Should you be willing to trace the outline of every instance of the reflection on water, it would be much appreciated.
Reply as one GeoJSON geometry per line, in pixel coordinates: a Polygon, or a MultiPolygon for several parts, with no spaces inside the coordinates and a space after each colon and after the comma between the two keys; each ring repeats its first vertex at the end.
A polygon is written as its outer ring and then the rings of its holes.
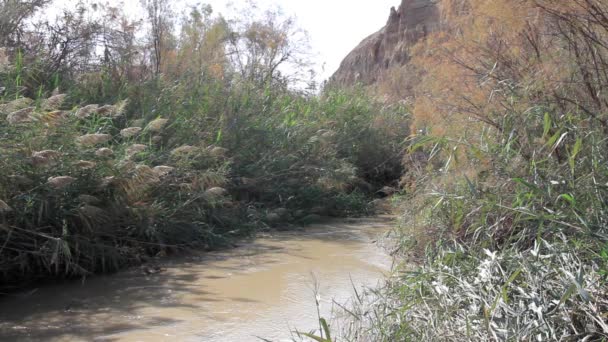
{"type": "Polygon", "coordinates": [[[304,232],[278,233],[257,239],[251,243],[233,250],[165,261],[162,265],[164,272],[148,276],[136,269],[114,275],[92,278],[83,283],[73,283],[42,288],[33,293],[3,299],[0,303],[0,340],[25,341],[260,341],[257,337],[278,341],[290,341],[290,332],[296,328],[309,331],[317,326],[313,278],[317,278],[322,301],[321,308],[324,315],[329,315],[333,300],[342,304],[354,294],[353,287],[374,286],[390,267],[390,258],[373,242],[390,227],[390,217],[339,221],[311,227],[304,232]]]}

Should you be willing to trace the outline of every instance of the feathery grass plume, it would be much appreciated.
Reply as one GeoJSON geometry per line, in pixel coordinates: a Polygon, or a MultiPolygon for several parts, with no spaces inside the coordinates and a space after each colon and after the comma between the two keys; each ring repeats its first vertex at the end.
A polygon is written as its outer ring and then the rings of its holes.
{"type": "Polygon", "coordinates": [[[126,148],[125,153],[127,158],[130,158],[140,153],[145,151],[147,148],[147,146],[142,144],[134,144],[126,148]]]}
{"type": "Polygon", "coordinates": [[[23,97],[22,97],[5,104],[0,105],[0,113],[2,113],[9,114],[28,107],[31,107],[34,102],[35,101],[29,98],[23,97]]]}
{"type": "Polygon", "coordinates": [[[143,183],[148,185],[158,183],[160,180],[157,174],[152,168],[147,165],[138,165],[135,169],[136,174],[135,177],[136,177],[143,181],[143,183]]]}
{"type": "Polygon", "coordinates": [[[51,177],[47,179],[47,184],[56,189],[59,190],[63,189],[70,185],[76,181],[76,178],[69,176],[59,176],[55,177],[51,177]]]}
{"type": "Polygon", "coordinates": [[[112,136],[108,134],[88,134],[81,136],[76,139],[76,143],[82,146],[93,146],[101,144],[104,144],[108,142],[112,139],[112,136]]]}
{"type": "Polygon", "coordinates": [[[94,162],[82,160],[76,162],[75,163],[74,161],[73,166],[78,168],[82,170],[87,170],[95,168],[97,164],[94,162]]]}
{"type": "Polygon", "coordinates": [[[78,196],[78,201],[81,203],[91,205],[99,205],[102,201],[97,197],[90,195],[84,194],[82,194],[78,196]]]}
{"type": "Polygon", "coordinates": [[[97,150],[96,149],[95,154],[96,156],[102,158],[109,158],[113,156],[114,154],[113,150],[112,150],[109,148],[101,148],[97,150]]]}
{"type": "Polygon", "coordinates": [[[5,201],[1,200],[0,201],[0,213],[5,213],[9,212],[13,210],[5,201]]]}
{"type": "Polygon", "coordinates": [[[121,160],[115,164],[116,168],[122,173],[128,173],[135,169],[138,165],[132,160],[127,157],[127,158],[121,160]]]}
{"type": "Polygon", "coordinates": [[[59,151],[51,150],[45,150],[39,151],[33,153],[31,158],[31,162],[33,166],[37,167],[46,166],[52,165],[58,162],[58,161],[62,155],[59,151]]]}
{"type": "Polygon", "coordinates": [[[140,127],[131,127],[123,129],[120,131],[120,135],[124,138],[131,138],[138,135],[142,130],[142,128],[140,127]]]}
{"type": "Polygon", "coordinates": [[[129,179],[127,179],[119,184],[119,186],[129,206],[134,207],[142,207],[147,197],[146,195],[149,189],[149,185],[144,178],[136,173],[129,179]]]}
{"type": "Polygon", "coordinates": [[[41,109],[44,111],[54,111],[59,109],[64,102],[67,96],[67,94],[59,94],[51,96],[42,102],[41,109]]]}
{"type": "Polygon", "coordinates": [[[7,116],[7,120],[10,125],[17,125],[17,124],[33,122],[35,118],[31,115],[35,112],[35,107],[28,107],[11,113],[7,116]]]}
{"type": "Polygon", "coordinates": [[[114,106],[115,108],[113,114],[112,112],[112,117],[116,118],[117,117],[122,116],[125,112],[129,103],[129,100],[127,99],[123,99],[125,100],[120,101],[114,106]]]}
{"type": "Polygon", "coordinates": [[[84,119],[89,117],[95,113],[96,113],[99,108],[99,104],[91,104],[77,110],[75,116],[80,119],[84,119]]]}
{"type": "Polygon", "coordinates": [[[118,180],[117,179],[115,176],[108,176],[101,179],[100,186],[99,185],[100,190],[104,190],[116,184],[118,180]]]}
{"type": "Polygon", "coordinates": [[[147,206],[146,204],[150,196],[149,192],[152,187],[160,182],[160,178],[155,173],[152,168],[146,165],[138,165],[135,169],[130,178],[120,183],[120,186],[129,204],[136,206],[147,206]]]}
{"type": "Polygon", "coordinates": [[[116,107],[113,105],[103,105],[105,106],[98,107],[96,111],[95,111],[97,115],[104,117],[112,117],[115,115],[116,111],[116,107]]]}
{"type": "Polygon", "coordinates": [[[179,188],[181,191],[188,192],[192,191],[194,188],[192,183],[180,183],[179,186],[179,188]]]}
{"type": "Polygon", "coordinates": [[[211,155],[215,157],[225,157],[229,151],[228,149],[221,147],[212,147],[209,152],[210,152],[211,155]]]}
{"type": "Polygon", "coordinates": [[[222,199],[228,196],[228,192],[226,189],[219,187],[214,187],[207,190],[206,190],[204,194],[207,199],[212,200],[217,200],[222,199]]]}
{"type": "Polygon", "coordinates": [[[146,130],[152,132],[158,132],[162,131],[167,124],[169,120],[167,119],[159,118],[152,121],[146,126],[146,130]]]}
{"type": "Polygon", "coordinates": [[[326,129],[322,129],[316,132],[317,136],[323,141],[328,143],[332,141],[337,135],[338,134],[334,131],[326,129]]]}
{"type": "Polygon", "coordinates": [[[108,221],[108,216],[107,218],[108,213],[104,210],[98,207],[89,204],[85,204],[78,209],[79,214],[80,214],[89,219],[94,219],[98,221],[96,222],[104,221],[108,221]]]}
{"type": "Polygon", "coordinates": [[[36,120],[37,121],[41,122],[49,126],[55,126],[59,124],[60,122],[68,117],[68,112],[66,111],[60,110],[57,110],[53,111],[41,113],[38,113],[34,115],[36,120]]]}
{"type": "Polygon", "coordinates": [[[161,165],[153,168],[153,172],[159,177],[162,177],[167,175],[175,170],[175,168],[173,167],[161,165]]]}
{"type": "Polygon", "coordinates": [[[194,152],[198,149],[196,147],[188,145],[183,145],[172,150],[171,153],[173,155],[177,155],[175,156],[189,154],[194,152]]]}

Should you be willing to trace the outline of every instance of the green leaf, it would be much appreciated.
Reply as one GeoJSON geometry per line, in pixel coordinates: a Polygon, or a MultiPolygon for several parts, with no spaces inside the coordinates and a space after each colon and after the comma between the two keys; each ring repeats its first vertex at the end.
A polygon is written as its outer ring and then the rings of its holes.
{"type": "Polygon", "coordinates": [[[575,158],[581,150],[582,146],[582,139],[580,138],[578,138],[576,142],[572,152],[571,151],[572,157],[573,158],[575,158]]]}
{"type": "Polygon", "coordinates": [[[410,146],[409,149],[410,152],[414,152],[419,149],[432,143],[440,142],[439,141],[440,139],[433,137],[428,136],[425,136],[418,138],[415,143],[410,146]]]}
{"type": "Polygon", "coordinates": [[[318,336],[308,333],[299,333],[302,335],[309,338],[314,340],[318,342],[333,342],[330,340],[328,340],[318,336]]]}
{"type": "Polygon", "coordinates": [[[576,158],[582,147],[582,139],[578,138],[570,154],[569,159],[569,163],[572,174],[574,174],[575,170],[575,166],[576,158]]]}
{"type": "Polygon", "coordinates": [[[465,175],[464,177],[466,181],[470,191],[472,195],[472,196],[477,197],[478,195],[477,190],[475,186],[467,176],[465,175]]]}
{"type": "Polygon", "coordinates": [[[549,114],[547,111],[544,116],[544,124],[543,137],[546,137],[548,134],[552,126],[552,124],[551,119],[549,114]]]}
{"type": "Polygon", "coordinates": [[[217,143],[221,142],[222,136],[222,129],[220,128],[217,133],[216,139],[216,143],[217,143]]]}
{"type": "Polygon", "coordinates": [[[576,206],[576,201],[574,197],[570,194],[562,194],[558,197],[558,201],[560,200],[564,200],[571,204],[573,207],[576,206]]]}
{"type": "Polygon", "coordinates": [[[523,185],[536,192],[542,192],[540,188],[528,182],[521,178],[515,178],[512,180],[523,185]]]}
{"type": "Polygon", "coordinates": [[[320,318],[320,322],[322,326],[326,336],[327,341],[331,341],[331,333],[328,325],[326,320],[324,318],[320,318]]]}
{"type": "Polygon", "coordinates": [[[546,146],[553,146],[557,141],[561,135],[561,130],[559,130],[547,141],[546,146]]]}
{"type": "Polygon", "coordinates": [[[318,342],[332,342],[330,330],[326,320],[324,318],[320,318],[319,321],[324,333],[326,336],[326,338],[312,334],[313,333],[303,333],[297,332],[298,335],[304,336],[318,342]]]}
{"type": "Polygon", "coordinates": [[[591,294],[584,288],[584,270],[581,268],[575,280],[575,284],[577,288],[579,296],[583,299],[583,300],[588,302],[592,300],[591,294]]]}
{"type": "Polygon", "coordinates": [[[576,284],[572,284],[564,294],[561,298],[559,303],[558,307],[560,306],[570,299],[570,298],[577,290],[577,288],[576,284]]]}
{"type": "Polygon", "coordinates": [[[506,305],[509,302],[507,294],[507,289],[508,285],[512,283],[521,273],[522,272],[522,268],[520,268],[514,272],[509,278],[507,282],[503,285],[502,289],[501,293],[502,292],[503,301],[504,301],[506,305]]]}

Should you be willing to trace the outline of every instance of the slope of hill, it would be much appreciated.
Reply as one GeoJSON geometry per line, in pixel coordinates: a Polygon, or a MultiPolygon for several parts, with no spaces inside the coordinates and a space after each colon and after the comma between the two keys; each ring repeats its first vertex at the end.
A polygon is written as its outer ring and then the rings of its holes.
{"type": "Polygon", "coordinates": [[[387,76],[392,68],[404,66],[409,60],[409,49],[418,41],[440,28],[440,11],[434,0],[402,0],[401,4],[398,9],[392,8],[386,25],[382,29],[363,40],[343,61],[340,67],[331,78],[331,83],[341,85],[351,85],[357,83],[365,85],[371,85],[387,76]]]}

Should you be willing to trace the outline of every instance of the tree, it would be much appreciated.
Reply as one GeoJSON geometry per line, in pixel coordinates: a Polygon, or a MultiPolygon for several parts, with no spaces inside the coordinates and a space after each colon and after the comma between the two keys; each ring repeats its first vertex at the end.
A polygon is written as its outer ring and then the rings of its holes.
{"type": "Polygon", "coordinates": [[[147,17],[150,27],[149,37],[153,48],[152,62],[154,67],[154,72],[157,76],[161,73],[163,60],[165,52],[172,37],[172,31],[173,25],[171,20],[174,15],[170,6],[170,1],[166,0],[140,0],[147,13],[147,17]]]}
{"type": "Polygon", "coordinates": [[[254,7],[246,12],[239,15],[240,21],[233,22],[233,30],[230,35],[228,52],[233,64],[242,78],[247,81],[259,85],[267,85],[273,83],[286,83],[286,81],[298,81],[307,76],[301,73],[310,63],[308,56],[309,42],[307,33],[297,27],[293,18],[284,18],[280,11],[267,11],[257,17],[253,11],[254,7]]]}
{"type": "Polygon", "coordinates": [[[145,76],[144,72],[144,51],[141,42],[136,38],[142,27],[141,21],[129,19],[118,7],[110,6],[103,6],[100,20],[101,30],[99,40],[99,46],[103,48],[102,64],[106,71],[107,69],[115,82],[123,82],[125,79],[129,81],[136,81],[140,80],[145,76]]]}
{"type": "Polygon", "coordinates": [[[213,10],[209,5],[200,7],[192,7],[188,15],[183,20],[181,24],[181,35],[179,39],[177,55],[174,68],[174,73],[176,77],[185,78],[195,78],[195,82],[200,83],[209,76],[219,79],[223,79],[229,67],[229,61],[226,55],[226,45],[229,29],[228,23],[221,17],[216,18],[212,17],[213,10]]]}
{"type": "Polygon", "coordinates": [[[0,0],[0,47],[15,47],[19,42],[23,34],[23,26],[25,21],[29,18],[39,9],[51,2],[51,0],[33,0],[29,1],[19,0],[0,0]]]}

